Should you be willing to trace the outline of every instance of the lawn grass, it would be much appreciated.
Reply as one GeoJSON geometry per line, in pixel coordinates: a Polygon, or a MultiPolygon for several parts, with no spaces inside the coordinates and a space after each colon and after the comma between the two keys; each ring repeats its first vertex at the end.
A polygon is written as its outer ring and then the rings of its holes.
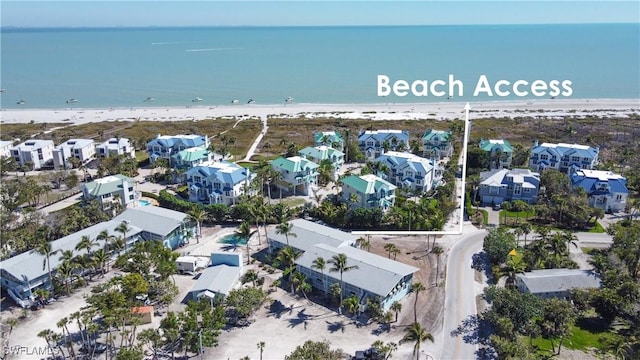
{"type": "Polygon", "coordinates": [[[484,209],[477,209],[478,212],[482,213],[483,217],[483,223],[484,225],[488,224],[488,211],[484,209]]]}
{"type": "MultiPolygon", "coordinates": [[[[613,336],[604,326],[602,320],[595,318],[581,318],[570,328],[571,335],[564,340],[563,344],[563,348],[567,348],[575,350],[588,351],[593,349],[604,350],[603,338],[610,338],[613,336]]],[[[539,337],[532,340],[533,344],[537,346],[541,355],[548,355],[551,351],[551,340],[539,337]]],[[[554,340],[555,347],[558,347],[558,341],[554,340]]]]}
{"type": "Polygon", "coordinates": [[[587,232],[592,233],[606,233],[606,230],[597,220],[595,226],[588,230],[590,231],[587,232]]]}
{"type": "Polygon", "coordinates": [[[147,161],[149,158],[149,156],[147,152],[141,151],[137,151],[135,155],[135,157],[138,163],[141,163],[147,161]]]}
{"type": "Polygon", "coordinates": [[[286,198],[282,200],[282,203],[291,208],[297,207],[303,205],[305,202],[305,200],[301,198],[286,198]]]}

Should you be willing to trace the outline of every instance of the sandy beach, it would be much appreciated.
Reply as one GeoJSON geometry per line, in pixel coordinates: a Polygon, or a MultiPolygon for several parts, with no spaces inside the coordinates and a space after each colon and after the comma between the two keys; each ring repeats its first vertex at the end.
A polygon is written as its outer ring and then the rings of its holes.
{"type": "MultiPolygon", "coordinates": [[[[66,122],[78,125],[91,122],[144,120],[151,121],[183,121],[225,117],[253,117],[266,118],[271,116],[288,117],[333,117],[383,120],[429,119],[448,120],[463,117],[464,102],[440,102],[432,103],[398,104],[394,103],[378,104],[299,104],[295,103],[271,105],[250,104],[217,106],[163,107],[146,107],[99,109],[72,108],[56,109],[0,109],[1,124],[27,123],[49,123],[66,122]]],[[[576,100],[546,99],[544,100],[530,100],[475,102],[470,103],[472,110],[476,117],[512,117],[527,116],[561,118],[565,116],[583,117],[588,115],[601,117],[620,116],[627,116],[640,113],[640,99],[588,99],[576,100]]]]}

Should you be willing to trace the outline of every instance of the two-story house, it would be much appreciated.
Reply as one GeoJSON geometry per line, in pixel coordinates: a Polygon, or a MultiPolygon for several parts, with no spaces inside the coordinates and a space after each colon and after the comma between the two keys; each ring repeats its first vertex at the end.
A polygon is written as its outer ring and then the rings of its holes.
{"type": "Polygon", "coordinates": [[[368,130],[366,131],[360,131],[358,138],[358,145],[367,160],[373,160],[385,152],[390,150],[402,152],[409,149],[409,131],[393,130],[368,130]]]}
{"type": "Polygon", "coordinates": [[[119,137],[121,138],[111,138],[104,142],[96,145],[96,155],[100,158],[104,158],[112,156],[118,156],[128,154],[131,158],[135,158],[135,148],[131,144],[130,139],[119,137]]]}
{"type": "Polygon", "coordinates": [[[79,160],[80,164],[86,164],[94,158],[95,154],[95,145],[93,140],[89,139],[70,139],[54,148],[53,153],[53,158],[54,168],[72,168],[73,166],[69,159],[73,157],[79,160]]]}
{"type": "Polygon", "coordinates": [[[280,174],[280,178],[275,182],[277,187],[282,190],[294,194],[309,195],[309,190],[317,185],[318,171],[319,165],[314,162],[299,156],[294,156],[287,158],[281,157],[270,162],[272,169],[280,174]]]}
{"type": "Polygon", "coordinates": [[[626,186],[627,182],[627,178],[609,171],[603,171],[595,170],[581,169],[573,172],[570,176],[571,185],[575,188],[579,187],[584,189],[588,195],[589,205],[593,207],[600,208],[607,212],[617,212],[625,209],[629,191],[626,186]]]}
{"type": "Polygon", "coordinates": [[[487,205],[500,204],[504,201],[509,201],[520,200],[530,204],[535,204],[537,200],[540,182],[540,175],[528,169],[515,169],[511,170],[505,169],[496,169],[491,171],[481,172],[480,176],[481,182],[478,191],[482,204],[487,205]]]}
{"type": "Polygon", "coordinates": [[[167,159],[170,167],[174,167],[171,161],[173,155],[186,149],[201,147],[208,148],[210,144],[207,135],[157,135],[156,138],[147,143],[147,150],[151,162],[153,162],[160,158],[167,159]]]}
{"type": "Polygon", "coordinates": [[[338,179],[340,170],[345,160],[345,154],[338,150],[328,146],[324,145],[312,147],[307,147],[299,151],[299,155],[304,158],[312,161],[320,165],[325,160],[330,162],[332,166],[332,170],[331,175],[334,181],[338,179]]]}
{"type": "Polygon", "coordinates": [[[189,201],[199,202],[207,204],[220,204],[233,205],[238,201],[240,196],[250,191],[250,183],[255,178],[256,174],[236,164],[225,161],[208,161],[195,166],[184,173],[188,187],[189,197],[189,201]]]}
{"type": "Polygon", "coordinates": [[[569,174],[576,169],[593,169],[597,163],[599,151],[599,146],[593,147],[575,144],[557,143],[540,143],[536,140],[532,149],[529,161],[529,167],[536,171],[540,171],[550,168],[569,174]]]}
{"type": "Polygon", "coordinates": [[[479,144],[480,149],[488,153],[490,162],[490,170],[497,169],[510,168],[512,160],[513,153],[513,149],[510,143],[506,140],[501,139],[497,140],[489,139],[491,140],[481,140],[479,144]]]}
{"type": "Polygon", "coordinates": [[[137,184],[135,180],[121,174],[117,174],[97,179],[91,182],[82,184],[81,190],[86,201],[94,199],[98,200],[104,210],[111,209],[114,202],[120,202],[124,209],[137,201],[139,197],[137,190],[137,184]]]}
{"type": "Polygon", "coordinates": [[[180,151],[172,156],[171,164],[172,168],[181,169],[189,169],[195,166],[202,164],[206,162],[217,161],[221,161],[223,156],[211,152],[208,148],[204,147],[194,147],[196,148],[191,148],[180,151]]]}
{"type": "Polygon", "coordinates": [[[450,158],[453,153],[453,147],[451,143],[451,132],[442,130],[428,129],[424,134],[422,138],[423,150],[423,156],[427,158],[440,160],[444,158],[450,158]]]}
{"type": "Polygon", "coordinates": [[[381,170],[379,174],[386,180],[399,187],[407,188],[419,192],[427,192],[431,190],[433,186],[437,185],[437,180],[440,180],[442,176],[442,168],[438,172],[439,176],[436,176],[436,171],[433,160],[426,159],[410,153],[404,152],[405,153],[390,151],[375,159],[374,162],[379,164],[378,167],[381,170]]]}
{"type": "Polygon", "coordinates": [[[41,168],[53,161],[54,142],[50,140],[28,140],[20,144],[11,148],[11,155],[20,166],[30,165],[34,171],[41,168]]]}
{"type": "Polygon", "coordinates": [[[351,206],[369,208],[378,208],[385,212],[395,204],[396,191],[397,187],[389,182],[373,174],[362,175],[362,176],[351,175],[342,179],[342,191],[341,196],[342,200],[351,206]]]}
{"type": "Polygon", "coordinates": [[[314,142],[315,146],[328,146],[337,150],[343,152],[346,144],[345,140],[339,132],[335,131],[323,131],[321,132],[314,132],[314,142]]]}

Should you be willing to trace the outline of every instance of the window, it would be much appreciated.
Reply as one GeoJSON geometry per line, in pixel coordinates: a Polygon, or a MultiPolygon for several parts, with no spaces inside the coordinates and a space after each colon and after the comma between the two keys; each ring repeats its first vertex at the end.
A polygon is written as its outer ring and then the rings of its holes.
{"type": "Polygon", "coordinates": [[[580,157],[578,156],[572,156],[571,159],[572,162],[578,162],[580,161],[580,157]]]}
{"type": "Polygon", "coordinates": [[[548,158],[549,158],[547,154],[542,154],[540,157],[541,160],[548,160],[548,158]]]}
{"type": "Polygon", "coordinates": [[[221,184],[217,182],[216,182],[212,185],[214,185],[214,189],[219,189],[221,188],[221,184]]]}
{"type": "Polygon", "coordinates": [[[130,187],[129,186],[128,191],[132,192],[130,191],[133,191],[133,187],[130,187]]]}
{"type": "Polygon", "coordinates": [[[134,200],[134,195],[130,195],[129,198],[129,200],[134,200]]]}
{"type": "Polygon", "coordinates": [[[623,197],[622,194],[617,194],[616,196],[616,200],[618,201],[622,200],[623,197]]]}
{"type": "Polygon", "coordinates": [[[523,189],[524,193],[530,193],[531,189],[529,188],[525,188],[523,189]]]}

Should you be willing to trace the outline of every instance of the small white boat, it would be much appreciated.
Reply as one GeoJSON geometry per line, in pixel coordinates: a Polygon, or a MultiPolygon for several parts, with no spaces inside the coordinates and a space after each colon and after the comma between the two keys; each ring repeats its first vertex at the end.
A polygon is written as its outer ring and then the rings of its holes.
{"type": "Polygon", "coordinates": [[[196,98],[191,101],[194,102],[199,102],[203,101],[203,99],[199,97],[196,97],[196,98]]]}
{"type": "Polygon", "coordinates": [[[0,93],[6,92],[5,91],[5,89],[0,89],[0,93]]]}
{"type": "Polygon", "coordinates": [[[247,104],[251,104],[255,103],[255,100],[253,99],[249,99],[247,103],[247,104]]]}
{"type": "Polygon", "coordinates": [[[290,103],[288,102],[293,102],[294,100],[294,98],[292,97],[287,97],[285,100],[285,102],[290,103]]]}
{"type": "Polygon", "coordinates": [[[230,101],[232,102],[230,103],[235,104],[239,103],[239,100],[238,99],[234,99],[230,101]]]}
{"type": "Polygon", "coordinates": [[[22,100],[20,100],[16,103],[19,105],[24,105],[26,102],[25,101],[21,99],[22,100]]]}
{"type": "Polygon", "coordinates": [[[147,97],[144,101],[145,102],[150,102],[155,101],[155,98],[151,97],[147,97]]]}
{"type": "Polygon", "coordinates": [[[65,102],[68,104],[74,103],[77,103],[78,101],[79,100],[73,98],[68,100],[65,102]]]}

